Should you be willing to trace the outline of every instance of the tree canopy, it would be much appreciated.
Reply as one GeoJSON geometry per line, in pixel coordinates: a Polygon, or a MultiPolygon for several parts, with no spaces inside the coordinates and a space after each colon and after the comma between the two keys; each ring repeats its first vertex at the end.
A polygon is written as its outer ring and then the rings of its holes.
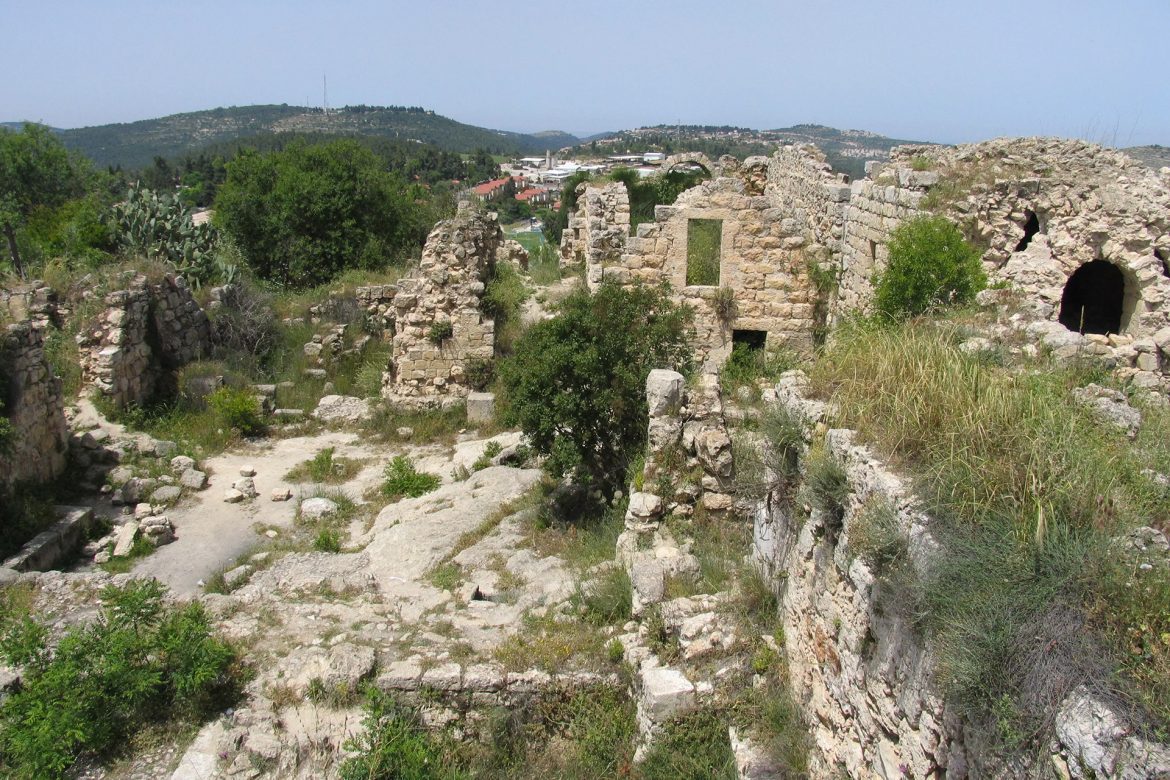
{"type": "Polygon", "coordinates": [[[645,441],[648,419],[645,392],[646,379],[652,368],[686,369],[690,353],[686,340],[693,312],[671,301],[666,288],[635,287],[628,289],[607,281],[594,294],[580,288],[565,299],[554,318],[533,325],[516,343],[515,354],[500,365],[506,417],[525,431],[535,449],[549,456],[547,466],[555,476],[571,474],[578,483],[599,489],[608,496],[621,487],[630,460],[645,441]]]}
{"type": "Polygon", "coordinates": [[[7,240],[10,259],[17,274],[24,276],[24,269],[17,241],[17,232],[27,221],[34,210],[40,207],[54,208],[81,194],[84,186],[81,164],[71,156],[47,127],[29,123],[18,132],[0,129],[0,229],[7,240]]]}
{"type": "Polygon", "coordinates": [[[234,236],[256,275],[289,287],[306,287],[326,282],[345,268],[376,268],[402,259],[405,255],[421,246],[435,215],[415,202],[426,199],[396,175],[386,171],[376,154],[349,139],[314,145],[295,144],[281,151],[265,154],[245,153],[227,164],[227,178],[215,200],[217,222],[234,236]]]}

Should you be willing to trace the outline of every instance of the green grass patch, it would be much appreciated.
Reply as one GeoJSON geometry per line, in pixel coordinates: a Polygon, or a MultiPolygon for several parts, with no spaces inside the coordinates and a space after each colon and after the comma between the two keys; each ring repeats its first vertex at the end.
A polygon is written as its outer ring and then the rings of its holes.
{"type": "Polygon", "coordinates": [[[687,227],[687,253],[686,286],[717,286],[720,282],[721,252],[722,220],[714,219],[689,219],[687,227]]]}
{"type": "Polygon", "coordinates": [[[645,756],[636,776],[644,780],[734,780],[738,777],[734,755],[731,749],[725,720],[716,713],[704,710],[686,715],[666,724],[645,756]]]}
{"type": "MultiPolygon", "coordinates": [[[[840,330],[811,374],[816,388],[839,403],[841,420],[904,466],[916,479],[917,491],[937,520],[933,529],[943,548],[919,583],[914,607],[920,627],[938,647],[939,677],[959,711],[1005,747],[1023,749],[1046,739],[1055,707],[1077,685],[1118,697],[1139,713],[1139,727],[1164,735],[1170,712],[1170,610],[1162,596],[1170,591],[1170,573],[1162,566],[1145,571],[1114,541],[1139,525],[1164,525],[1170,509],[1166,493],[1142,471],[1167,463],[1167,440],[1130,442],[1074,402],[1069,393],[1085,379],[1082,371],[1045,365],[1013,371],[959,351],[959,334],[944,324],[920,321],[896,327],[851,326],[840,330]]],[[[880,559],[898,554],[878,522],[859,552],[880,559]]],[[[1149,408],[1146,423],[1164,431],[1166,410],[1149,408]]]]}
{"type": "Polygon", "coordinates": [[[321,450],[312,458],[297,465],[284,476],[286,482],[310,482],[335,485],[347,482],[354,478],[361,469],[361,462],[335,455],[335,447],[330,447],[321,450]]]}
{"type": "Polygon", "coordinates": [[[406,456],[395,456],[385,468],[384,479],[381,490],[384,496],[393,500],[400,499],[404,497],[419,497],[438,488],[441,483],[440,477],[431,473],[418,472],[411,461],[406,456]]]}

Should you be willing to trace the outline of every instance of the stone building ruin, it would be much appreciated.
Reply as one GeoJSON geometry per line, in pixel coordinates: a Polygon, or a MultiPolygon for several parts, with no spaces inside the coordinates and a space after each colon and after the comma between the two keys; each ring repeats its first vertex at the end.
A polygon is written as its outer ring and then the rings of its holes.
{"type": "Polygon", "coordinates": [[[682,193],[674,204],[655,207],[655,221],[639,225],[630,236],[628,198],[621,183],[583,185],[577,211],[562,240],[562,260],[583,262],[591,289],[607,278],[622,284],[670,282],[677,300],[690,304],[697,311],[695,348],[700,358],[726,359],[737,340],[754,347],[773,346],[808,352],[826,321],[828,300],[817,270],[832,261],[841,230],[842,213],[849,189],[813,147],[784,147],[773,158],[753,157],[741,163],[727,156],[715,164],[698,154],[668,158],[667,164],[700,164],[714,177],[682,193]]]}
{"type": "MultiPolygon", "coordinates": [[[[852,182],[832,169],[812,145],[783,146],[770,157],[692,161],[711,166],[713,178],[682,193],[674,204],[656,207],[654,222],[642,224],[630,235],[628,198],[621,183],[582,184],[577,209],[561,242],[562,263],[583,263],[590,288],[609,278],[622,284],[670,282],[677,299],[691,304],[696,312],[696,350],[701,358],[725,359],[736,341],[808,351],[832,322],[871,305],[874,274],[885,266],[890,235],[899,224],[922,214],[942,214],[958,225],[982,253],[992,286],[1015,290],[1028,313],[1016,325],[1058,352],[1074,350],[1099,355],[1139,374],[1143,385],[1160,383],[1163,352],[1170,349],[1170,171],[1156,172],[1118,152],[1083,142],[1046,138],[999,139],[955,148],[916,145],[894,148],[889,164],[869,163],[865,179],[852,182]],[[700,279],[693,273],[697,242],[705,229],[715,247],[706,260],[715,271],[700,279]]],[[[1000,300],[991,290],[982,300],[1000,300]]]]}

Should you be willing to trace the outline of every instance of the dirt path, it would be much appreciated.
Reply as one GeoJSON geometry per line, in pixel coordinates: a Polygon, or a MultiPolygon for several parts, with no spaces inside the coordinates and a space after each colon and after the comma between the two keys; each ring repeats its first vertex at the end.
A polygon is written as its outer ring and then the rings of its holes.
{"type": "MultiPolygon", "coordinates": [[[[181,596],[199,592],[200,583],[234,562],[263,538],[256,530],[260,527],[288,528],[293,522],[299,494],[311,492],[314,486],[286,482],[284,477],[291,469],[327,447],[335,447],[338,455],[356,459],[382,460],[389,457],[386,452],[361,443],[358,434],[347,432],[327,432],[310,436],[276,440],[207,458],[201,463],[209,475],[209,487],[185,500],[167,513],[176,531],[176,541],[157,550],[134,567],[134,573],[157,578],[181,596]],[[240,468],[246,465],[254,466],[257,499],[236,504],[224,503],[223,494],[240,476],[240,468]],[[287,488],[293,491],[293,500],[273,503],[270,498],[273,488],[287,488]]],[[[377,483],[382,466],[370,465],[344,488],[356,500],[367,487],[377,483]]]]}

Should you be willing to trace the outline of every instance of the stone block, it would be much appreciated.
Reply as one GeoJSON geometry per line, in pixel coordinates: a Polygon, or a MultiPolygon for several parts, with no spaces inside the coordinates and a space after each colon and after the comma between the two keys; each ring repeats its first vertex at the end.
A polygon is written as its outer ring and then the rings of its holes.
{"type": "Polygon", "coordinates": [[[494,419],[495,411],[495,397],[493,393],[479,392],[473,392],[468,395],[466,402],[467,416],[468,423],[485,423],[490,422],[494,419]]]}
{"type": "Polygon", "coordinates": [[[662,667],[644,668],[641,674],[641,711],[651,722],[660,723],[683,714],[694,708],[696,703],[694,686],[680,670],[662,667]]]}

